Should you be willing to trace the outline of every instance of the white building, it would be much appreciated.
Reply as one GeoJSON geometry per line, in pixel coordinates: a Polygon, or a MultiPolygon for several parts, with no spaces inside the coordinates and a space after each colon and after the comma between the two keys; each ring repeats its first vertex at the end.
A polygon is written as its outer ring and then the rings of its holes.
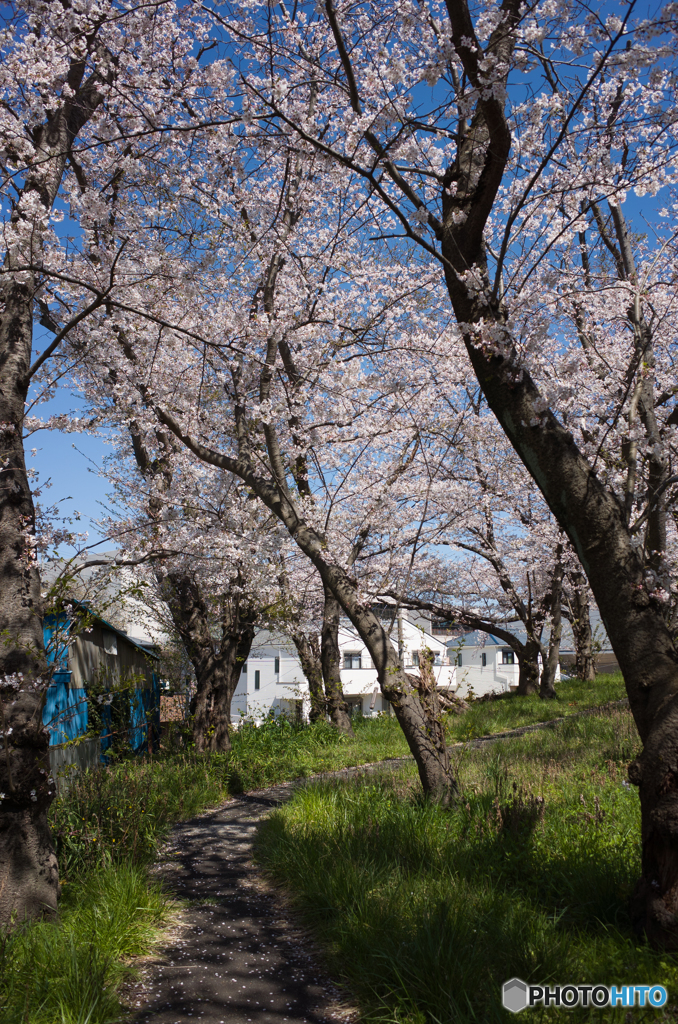
{"type": "MultiPolygon", "coordinates": [[[[447,641],[449,660],[456,665],[458,686],[457,695],[463,698],[471,694],[477,697],[492,692],[499,693],[516,691],[519,681],[519,667],[517,655],[508,644],[491,634],[474,631],[447,641]]],[[[556,671],[556,681],[560,680],[560,666],[556,671]]]]}
{"type": "MultiPolygon", "coordinates": [[[[264,717],[272,710],[306,718],[310,705],[308,686],[295,650],[289,640],[266,631],[259,631],[232,701],[232,720],[236,725],[244,716],[255,718],[264,717]]],[[[392,641],[396,650],[402,647],[403,664],[408,672],[418,673],[419,653],[428,648],[434,655],[433,669],[439,690],[454,693],[457,688],[457,669],[449,660],[449,651],[444,641],[432,635],[429,620],[406,610],[394,617],[387,605],[380,613],[388,629],[392,618],[392,641]]],[[[388,703],[380,694],[376,671],[366,647],[350,624],[346,621],[339,626],[339,644],[341,655],[341,679],[345,699],[353,711],[359,711],[367,717],[390,711],[388,703]]]]}
{"type": "Polygon", "coordinates": [[[463,698],[469,695],[480,696],[492,692],[508,692],[518,687],[519,669],[517,657],[509,645],[490,634],[474,631],[447,641],[449,660],[455,664],[458,683],[457,695],[463,698]]]}

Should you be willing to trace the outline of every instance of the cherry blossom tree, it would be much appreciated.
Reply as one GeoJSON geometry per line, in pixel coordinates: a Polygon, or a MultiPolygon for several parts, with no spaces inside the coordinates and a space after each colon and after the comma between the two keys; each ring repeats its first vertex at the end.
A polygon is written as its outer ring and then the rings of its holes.
{"type": "Polygon", "coordinates": [[[119,415],[142,420],[149,445],[157,449],[158,422],[203,463],[238,478],[282,523],[317,570],[323,583],[329,659],[324,678],[335,672],[334,691],[338,692],[338,649],[329,643],[329,635],[336,637],[340,606],[366,642],[385,692],[395,709],[414,752],[427,791],[447,800],[453,787],[435,692],[420,693],[399,664],[395,648],[358,590],[350,568],[375,515],[384,516],[383,488],[402,473],[414,432],[404,416],[395,431],[392,415],[408,405],[410,390],[425,387],[413,369],[441,331],[438,290],[415,266],[406,268],[400,259],[378,259],[381,282],[375,287],[373,246],[362,231],[344,230],[354,213],[349,180],[326,172],[323,160],[298,156],[293,150],[270,151],[255,180],[249,169],[223,191],[223,170],[214,155],[225,143],[218,137],[200,167],[200,193],[210,192],[212,230],[223,242],[212,263],[182,264],[175,286],[151,281],[128,291],[127,305],[98,316],[98,331],[109,338],[109,375],[115,386],[119,415]],[[342,462],[364,470],[366,458],[377,471],[371,489],[371,510],[348,515],[353,527],[333,532],[322,490],[343,475],[342,462]],[[391,388],[391,402],[379,407],[376,400],[391,388]],[[213,169],[214,184],[204,182],[208,167],[213,169]],[[319,192],[320,179],[327,180],[327,193],[319,192]],[[192,272],[190,298],[184,284],[192,272]],[[397,383],[392,366],[397,349],[397,383]]]}
{"type": "MultiPolygon", "coordinates": [[[[559,342],[536,321],[525,324],[535,270],[554,259],[582,229],[591,201],[618,206],[632,189],[640,195],[670,187],[675,177],[674,17],[672,4],[647,19],[630,2],[621,14],[604,17],[577,3],[522,5],[514,0],[470,6],[463,0],[438,4],[339,4],[328,0],[320,7],[301,4],[266,17],[255,3],[238,19],[237,38],[248,37],[247,58],[238,65],[242,91],[251,115],[348,169],[363,181],[365,201],[375,212],[375,234],[407,237],[440,269],[468,356],[485,398],[576,551],[587,576],[624,676],[644,751],[630,768],[630,780],[639,787],[642,810],[643,869],[634,904],[636,921],[657,944],[676,944],[678,859],[673,839],[678,811],[674,800],[678,722],[678,654],[664,615],[665,593],[639,545],[614,477],[582,444],[568,407],[568,380],[546,372],[559,342]],[[314,116],[307,115],[309,90],[314,96],[314,116]]],[[[626,397],[636,395],[637,417],[629,452],[641,428],[654,438],[649,411],[663,385],[655,366],[642,358],[648,346],[634,299],[635,345],[618,350],[629,385],[615,406],[623,414],[626,397]]],[[[657,504],[657,492],[633,511],[649,521],[657,504]]],[[[220,7],[220,30],[235,41],[234,23],[220,7]]],[[[637,297],[639,282],[630,277],[626,288],[637,297]]]]}
{"type": "Polygon", "coordinates": [[[115,287],[117,261],[126,243],[118,236],[115,249],[103,254],[93,226],[115,191],[116,175],[129,156],[131,140],[137,139],[142,149],[174,119],[182,119],[185,101],[192,95],[191,72],[197,65],[196,33],[189,7],[181,15],[172,3],[132,4],[76,2],[47,4],[28,1],[4,5],[0,38],[0,188],[4,255],[0,275],[0,638],[0,926],[56,908],[58,874],[45,814],[55,791],[48,778],[47,739],[41,719],[46,667],[42,634],[40,584],[34,550],[34,512],[22,446],[26,394],[69,331],[110,298],[115,287]],[[55,336],[43,353],[32,359],[33,320],[38,317],[55,336]],[[94,165],[108,186],[97,194],[88,187],[88,174],[94,165]]]}
{"type": "MultiPolygon", "coordinates": [[[[243,493],[238,480],[190,461],[166,431],[154,432],[155,453],[151,454],[139,420],[116,424],[117,401],[109,403],[108,423],[122,428],[117,437],[116,456],[109,460],[108,474],[117,491],[117,502],[126,514],[108,522],[108,534],[124,551],[123,564],[139,563],[150,589],[149,599],[158,618],[169,618],[168,626],[181,640],[195,672],[197,688],[192,707],[194,742],[197,750],[230,750],[231,702],[258,628],[279,599],[274,570],[280,554],[281,528],[243,493]]],[[[106,406],[98,404],[100,423],[106,406]]]]}

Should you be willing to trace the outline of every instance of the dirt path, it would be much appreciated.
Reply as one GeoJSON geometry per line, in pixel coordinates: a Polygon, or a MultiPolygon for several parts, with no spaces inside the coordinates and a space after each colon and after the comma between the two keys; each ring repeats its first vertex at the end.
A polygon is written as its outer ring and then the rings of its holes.
{"type": "MultiPolygon", "coordinates": [[[[154,872],[188,906],[180,915],[180,923],[158,962],[147,969],[145,981],[132,989],[130,1024],[181,1024],[190,1018],[209,1024],[312,1024],[350,1019],[355,1013],[320,965],[311,941],[291,923],[279,895],[262,885],[259,872],[252,863],[252,843],[258,823],[292,795],[301,782],[293,782],[234,798],[225,805],[174,827],[154,872]]],[[[475,746],[558,725],[565,719],[557,719],[471,740],[468,745],[475,746]]],[[[345,778],[369,771],[398,767],[412,758],[403,757],[313,777],[345,778]]],[[[612,705],[599,709],[587,709],[583,715],[611,709],[612,705]]]]}
{"type": "MultiPolygon", "coordinates": [[[[291,796],[298,783],[290,783],[238,797],[217,809],[175,826],[154,871],[177,896],[188,903],[175,934],[163,951],[161,960],[147,967],[145,980],[131,991],[129,1023],[182,1024],[190,1018],[209,1024],[312,1024],[349,1019],[355,1015],[345,1003],[345,998],[318,963],[311,941],[290,923],[279,895],[262,885],[252,861],[252,843],[258,822],[291,796]]],[[[331,777],[349,777],[367,769],[363,766],[334,773],[331,777]]]]}

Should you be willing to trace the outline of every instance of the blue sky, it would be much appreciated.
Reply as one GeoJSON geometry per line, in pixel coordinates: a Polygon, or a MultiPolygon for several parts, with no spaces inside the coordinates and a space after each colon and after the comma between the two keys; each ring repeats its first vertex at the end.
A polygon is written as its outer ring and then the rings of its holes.
{"type": "MultiPolygon", "coordinates": [[[[61,431],[40,430],[29,437],[25,444],[27,467],[37,471],[37,481],[32,481],[33,489],[43,491],[36,500],[45,508],[58,504],[61,519],[70,519],[79,513],[80,519],[71,525],[76,532],[89,531],[89,544],[101,538],[101,534],[95,522],[106,515],[107,494],[112,490],[111,486],[100,474],[104,459],[111,451],[103,438],[82,433],[65,433],[61,431]],[[30,453],[36,448],[35,457],[30,453]]],[[[53,415],[68,413],[78,415],[83,406],[83,400],[67,387],[61,387],[52,401],[32,407],[29,414],[44,420],[53,415]]],[[[34,355],[52,339],[42,328],[36,327],[34,334],[34,355]]]]}

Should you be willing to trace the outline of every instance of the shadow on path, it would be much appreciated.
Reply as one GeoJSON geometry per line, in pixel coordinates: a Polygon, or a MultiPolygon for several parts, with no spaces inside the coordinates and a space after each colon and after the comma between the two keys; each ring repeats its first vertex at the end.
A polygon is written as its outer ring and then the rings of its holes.
{"type": "MultiPolygon", "coordinates": [[[[291,1024],[301,1022],[315,1024],[354,1016],[339,1004],[344,997],[316,962],[311,942],[286,919],[278,897],[259,883],[257,870],[252,863],[252,843],[258,823],[291,795],[299,783],[286,784],[268,790],[239,796],[222,807],[175,826],[153,873],[188,906],[181,914],[176,937],[162,950],[162,961],[148,966],[144,982],[132,988],[129,1024],[179,1024],[190,1019],[210,1024],[291,1024]]],[[[353,774],[353,769],[332,776],[353,774]]]]}

